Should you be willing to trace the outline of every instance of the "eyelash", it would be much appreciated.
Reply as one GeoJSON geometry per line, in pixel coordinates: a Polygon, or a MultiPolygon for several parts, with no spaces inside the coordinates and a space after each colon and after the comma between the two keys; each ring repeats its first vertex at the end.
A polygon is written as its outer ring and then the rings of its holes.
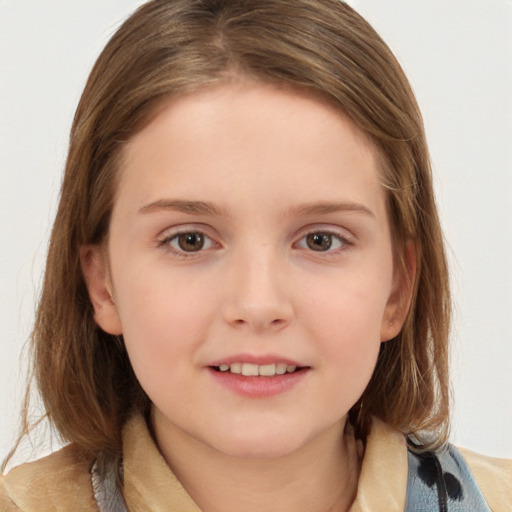
{"type": "MultiPolygon", "coordinates": [[[[182,258],[190,258],[197,257],[198,254],[213,247],[218,244],[202,230],[188,229],[176,232],[164,238],[158,242],[158,246],[163,248],[177,257],[182,258]],[[185,235],[194,235],[202,237],[208,247],[204,247],[204,243],[197,251],[187,251],[181,248],[172,247],[172,242],[177,241],[179,245],[179,238],[185,235]]],[[[293,244],[296,247],[307,249],[312,253],[322,254],[328,256],[336,255],[347,250],[354,245],[353,241],[349,238],[329,229],[316,229],[307,232],[301,236],[299,240],[293,244]],[[331,245],[325,250],[315,250],[308,246],[301,246],[304,240],[307,245],[307,238],[314,235],[329,236],[331,245]],[[336,239],[340,247],[331,248],[336,239]]]]}

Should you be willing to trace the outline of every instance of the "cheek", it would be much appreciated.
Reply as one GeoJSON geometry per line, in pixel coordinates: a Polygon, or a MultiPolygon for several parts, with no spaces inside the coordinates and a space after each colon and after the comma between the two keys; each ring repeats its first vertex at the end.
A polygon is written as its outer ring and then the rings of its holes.
{"type": "Polygon", "coordinates": [[[378,305],[364,301],[357,302],[352,295],[345,307],[334,308],[329,311],[328,319],[324,316],[321,328],[324,333],[325,351],[327,356],[337,363],[338,368],[349,378],[360,379],[361,377],[369,379],[375,365],[380,345],[380,330],[382,310],[378,305]]]}
{"type": "Polygon", "coordinates": [[[326,321],[323,326],[328,334],[323,340],[323,358],[322,365],[326,372],[326,402],[333,404],[333,409],[345,414],[357,401],[361,397],[369,382],[374,371],[380,347],[379,326],[378,322],[368,316],[363,315],[353,302],[341,312],[333,309],[330,322],[326,321]]]}
{"type": "Polygon", "coordinates": [[[164,272],[159,272],[153,265],[152,270],[134,271],[133,266],[128,279],[118,278],[116,282],[116,302],[121,321],[125,343],[134,370],[141,382],[147,379],[151,380],[173,375],[179,376],[180,366],[183,360],[178,356],[186,354],[193,355],[196,348],[204,341],[206,327],[212,314],[212,301],[204,287],[199,290],[194,281],[164,272]]]}
{"type": "Polygon", "coordinates": [[[376,363],[381,342],[380,334],[382,321],[387,303],[390,279],[379,279],[380,275],[387,275],[377,273],[372,276],[368,274],[363,278],[331,280],[329,286],[325,282],[321,293],[304,305],[304,310],[308,316],[306,323],[313,330],[310,334],[322,351],[323,362],[329,369],[330,380],[336,390],[341,385],[354,402],[360,397],[370,379],[376,363]]]}
{"type": "Polygon", "coordinates": [[[356,346],[360,345],[380,343],[380,329],[385,312],[391,290],[392,281],[391,270],[386,271],[387,265],[381,271],[378,267],[372,271],[371,267],[366,267],[366,272],[354,273],[345,273],[341,272],[332,276],[327,276],[324,280],[310,283],[308,295],[304,294],[308,299],[303,305],[303,310],[309,318],[308,322],[326,333],[328,337],[337,337],[345,343],[356,346]]]}

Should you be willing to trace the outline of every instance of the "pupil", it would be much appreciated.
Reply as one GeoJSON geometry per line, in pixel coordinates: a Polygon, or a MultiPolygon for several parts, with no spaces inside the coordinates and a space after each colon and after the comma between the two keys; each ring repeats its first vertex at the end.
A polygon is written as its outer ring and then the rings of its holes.
{"type": "Polygon", "coordinates": [[[307,236],[307,243],[309,247],[313,250],[318,251],[324,251],[330,249],[332,242],[332,236],[327,233],[312,233],[307,236]]]}
{"type": "Polygon", "coordinates": [[[199,233],[186,233],[179,236],[179,245],[181,249],[187,252],[192,252],[200,250],[204,244],[204,240],[203,236],[199,233]]]}

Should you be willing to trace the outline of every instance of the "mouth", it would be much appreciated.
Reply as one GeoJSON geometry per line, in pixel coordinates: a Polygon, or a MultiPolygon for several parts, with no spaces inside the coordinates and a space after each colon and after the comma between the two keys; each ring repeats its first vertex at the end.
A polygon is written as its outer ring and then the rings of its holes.
{"type": "Polygon", "coordinates": [[[260,399],[269,398],[280,395],[293,389],[306,379],[313,367],[300,365],[295,361],[269,355],[263,356],[240,355],[213,362],[207,367],[211,375],[217,383],[238,395],[249,398],[260,399]]]}
{"type": "Polygon", "coordinates": [[[228,373],[250,377],[272,377],[281,376],[287,374],[291,374],[305,370],[308,367],[302,367],[295,365],[291,365],[284,363],[274,363],[261,365],[250,363],[235,362],[230,364],[223,363],[218,366],[212,366],[211,368],[215,371],[223,373],[228,373]]]}

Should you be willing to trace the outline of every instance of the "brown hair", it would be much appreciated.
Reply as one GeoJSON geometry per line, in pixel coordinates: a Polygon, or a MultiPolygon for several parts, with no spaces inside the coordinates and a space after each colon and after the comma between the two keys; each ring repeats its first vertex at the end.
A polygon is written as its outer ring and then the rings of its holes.
{"type": "Polygon", "coordinates": [[[403,271],[407,240],[416,241],[417,267],[412,304],[401,333],[395,339],[382,344],[375,372],[361,399],[350,412],[359,430],[373,414],[406,433],[429,432],[427,447],[437,447],[447,438],[449,397],[447,351],[450,314],[448,279],[442,235],[433,194],[430,163],[420,112],[406,77],[390,50],[366,21],[340,0],[154,0],[140,7],[114,35],[98,59],[90,75],[74,119],[60,202],[50,241],[45,277],[32,340],[34,373],[49,418],[64,440],[77,443],[85,452],[109,458],[120,456],[121,430],[128,416],[135,411],[147,411],[150,401],[136,380],[121,338],[109,335],[97,327],[80,266],[79,249],[85,244],[100,244],[107,236],[120,159],[127,141],[147,124],[169,97],[226,82],[241,76],[264,82],[308,91],[328,101],[346,115],[373,141],[381,157],[382,181],[387,193],[396,260],[403,271]]]}

